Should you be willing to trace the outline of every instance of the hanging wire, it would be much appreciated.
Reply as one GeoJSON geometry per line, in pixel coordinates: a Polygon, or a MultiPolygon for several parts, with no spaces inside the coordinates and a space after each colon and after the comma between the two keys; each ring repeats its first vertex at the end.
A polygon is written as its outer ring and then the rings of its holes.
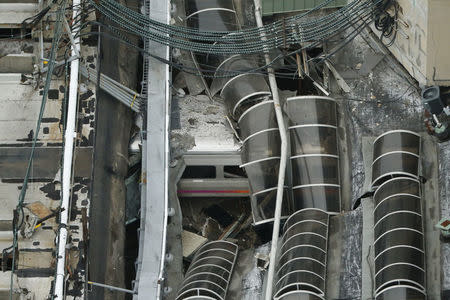
{"type": "Polygon", "coordinates": [[[221,54],[225,55],[262,53],[269,50],[285,46],[315,42],[319,40],[324,40],[346,28],[360,18],[367,15],[373,16],[373,11],[379,9],[382,0],[356,0],[335,12],[311,21],[303,21],[302,19],[306,14],[298,16],[287,18],[283,22],[279,21],[267,25],[263,28],[253,28],[236,31],[223,31],[219,32],[209,31],[200,31],[194,28],[170,25],[160,23],[132,10],[127,8],[112,0],[103,0],[97,4],[91,0],[91,4],[104,16],[121,28],[142,38],[172,47],[197,53],[221,54]],[[260,39],[261,33],[266,36],[267,40],[260,39]]]}

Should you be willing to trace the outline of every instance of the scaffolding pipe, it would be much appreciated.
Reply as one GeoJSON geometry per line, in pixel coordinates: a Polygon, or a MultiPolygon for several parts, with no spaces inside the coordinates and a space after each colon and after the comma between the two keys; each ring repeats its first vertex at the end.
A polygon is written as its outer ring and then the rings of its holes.
{"type": "MultiPolygon", "coordinates": [[[[77,99],[79,67],[79,58],[70,62],[70,75],[69,92],[67,118],[65,137],[63,164],[62,193],[62,198],[60,219],[58,244],[57,267],[54,294],[55,298],[59,300],[63,299],[64,295],[64,290],[66,250],[67,237],[68,231],[67,229],[68,225],[69,203],[71,192],[71,182],[74,141],[76,134],[75,128],[77,109],[77,99]]],[[[80,39],[78,34],[79,28],[71,32],[74,42],[71,48],[72,56],[76,56],[76,53],[80,53],[80,39]]],[[[76,20],[80,12],[80,0],[73,0],[73,19],[76,20]]]]}
{"type": "MultiPolygon", "coordinates": [[[[273,68],[268,67],[268,72],[269,82],[273,98],[277,122],[279,127],[281,142],[281,154],[278,178],[278,182],[276,200],[272,238],[268,274],[265,295],[265,300],[271,300],[272,298],[273,282],[279,235],[281,214],[283,198],[284,186],[288,152],[287,137],[286,129],[280,103],[280,101],[276,79],[273,68]]],[[[254,0],[255,6],[255,13],[257,26],[261,28],[263,27],[261,3],[261,0],[254,0]]],[[[270,67],[271,63],[268,49],[267,48],[264,55],[265,57],[266,63],[270,67]]],[[[263,31],[260,36],[264,42],[267,39],[263,31]]]]}

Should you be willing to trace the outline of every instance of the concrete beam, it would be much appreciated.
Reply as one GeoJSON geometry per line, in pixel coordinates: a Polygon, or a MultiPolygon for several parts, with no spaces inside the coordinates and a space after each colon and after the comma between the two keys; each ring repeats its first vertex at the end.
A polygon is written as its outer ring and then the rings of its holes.
{"type": "Polygon", "coordinates": [[[24,20],[36,14],[38,10],[38,3],[23,3],[21,0],[21,3],[4,3],[0,2],[0,28],[19,27],[24,20]]]}
{"type": "MultiPolygon", "coordinates": [[[[31,149],[31,147],[0,147],[0,179],[22,179],[26,173],[26,169],[31,149]]],[[[60,159],[62,152],[61,147],[48,147],[42,148],[38,147],[35,151],[33,166],[33,170],[31,173],[31,179],[36,178],[40,178],[53,179],[60,168],[60,159]]],[[[76,148],[75,153],[75,177],[82,177],[89,178],[91,175],[92,153],[92,147],[86,147],[84,148],[76,148]]]]}
{"type": "MultiPolygon", "coordinates": [[[[35,56],[32,54],[10,54],[0,58],[0,73],[32,73],[34,69],[33,68],[35,61],[35,56]]],[[[0,20],[2,17],[0,13],[0,20]]]]}

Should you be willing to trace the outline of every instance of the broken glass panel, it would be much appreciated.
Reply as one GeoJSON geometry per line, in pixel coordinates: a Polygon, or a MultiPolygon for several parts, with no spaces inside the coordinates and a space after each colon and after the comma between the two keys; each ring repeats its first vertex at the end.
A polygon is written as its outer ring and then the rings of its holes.
{"type": "MultiPolygon", "coordinates": [[[[275,188],[266,192],[256,194],[251,196],[251,203],[253,218],[255,224],[260,224],[266,221],[271,221],[274,217],[276,201],[277,189],[275,188]]],[[[291,205],[289,199],[289,194],[286,188],[283,194],[283,200],[281,216],[285,217],[289,216],[291,209],[290,210],[291,205]]]]}

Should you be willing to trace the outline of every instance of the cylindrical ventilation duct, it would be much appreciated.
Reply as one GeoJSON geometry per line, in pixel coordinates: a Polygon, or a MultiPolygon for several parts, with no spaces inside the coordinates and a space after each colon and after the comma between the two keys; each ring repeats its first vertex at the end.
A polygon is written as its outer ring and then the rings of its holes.
{"type": "Polygon", "coordinates": [[[279,255],[276,267],[275,291],[274,299],[281,299],[285,300],[290,299],[325,299],[325,286],[329,216],[327,212],[317,209],[311,209],[309,208],[298,211],[289,217],[284,226],[283,233],[279,255]]]}
{"type": "Polygon", "coordinates": [[[318,208],[330,213],[340,213],[340,206],[339,153],[337,135],[337,105],[334,99],[320,96],[300,96],[287,99],[286,108],[287,113],[291,147],[291,154],[293,197],[294,211],[306,208],[318,208]]]}
{"type": "Polygon", "coordinates": [[[202,299],[221,300],[225,299],[233,268],[236,260],[238,248],[236,244],[222,240],[210,242],[202,246],[196,253],[185,275],[185,278],[178,293],[177,300],[198,300],[202,299]]]}
{"type": "Polygon", "coordinates": [[[380,185],[385,181],[390,179],[390,178],[407,176],[418,179],[419,177],[419,160],[421,137],[416,133],[405,130],[395,130],[384,133],[374,141],[374,147],[372,169],[372,186],[375,187],[380,185]]]}
{"type": "Polygon", "coordinates": [[[267,99],[271,94],[269,87],[263,74],[246,73],[238,75],[228,80],[222,88],[221,96],[224,100],[230,115],[236,120],[238,120],[241,114],[245,112],[248,108],[255,104],[267,99]]]}
{"type": "MultiPolygon", "coordinates": [[[[233,1],[223,0],[188,0],[185,2],[186,20],[186,25],[189,27],[198,29],[200,31],[235,31],[240,28],[233,3],[233,1]]],[[[214,72],[219,65],[226,57],[212,53],[209,55],[199,54],[194,56],[201,70],[207,70],[210,74],[214,74],[214,72]]]]}
{"type": "MultiPolygon", "coordinates": [[[[235,55],[228,57],[212,53],[207,55],[195,55],[195,58],[198,63],[201,70],[206,70],[215,76],[210,88],[210,95],[213,96],[221,90],[221,96],[224,100],[228,111],[231,117],[237,120],[244,111],[256,103],[266,100],[271,93],[264,75],[250,72],[258,68],[257,56],[251,56],[235,55]],[[233,76],[226,76],[231,73],[233,76]]],[[[186,14],[187,26],[195,28],[204,31],[237,31],[240,27],[233,1],[225,0],[187,0],[186,5],[186,14]]]]}
{"type": "MultiPolygon", "coordinates": [[[[275,208],[278,179],[278,175],[280,160],[280,135],[278,125],[275,116],[273,101],[265,101],[251,107],[242,114],[238,120],[240,131],[240,137],[243,142],[241,154],[243,164],[242,166],[246,171],[249,181],[251,192],[251,204],[254,224],[257,225],[273,221],[275,208]]],[[[282,216],[286,217],[290,214],[291,210],[288,199],[289,193],[284,193],[284,203],[282,216]]]]}
{"type": "Polygon", "coordinates": [[[375,272],[375,292],[376,300],[421,300],[426,298],[424,237],[420,191],[420,181],[410,177],[396,177],[381,184],[374,194],[374,224],[375,272]]]}

